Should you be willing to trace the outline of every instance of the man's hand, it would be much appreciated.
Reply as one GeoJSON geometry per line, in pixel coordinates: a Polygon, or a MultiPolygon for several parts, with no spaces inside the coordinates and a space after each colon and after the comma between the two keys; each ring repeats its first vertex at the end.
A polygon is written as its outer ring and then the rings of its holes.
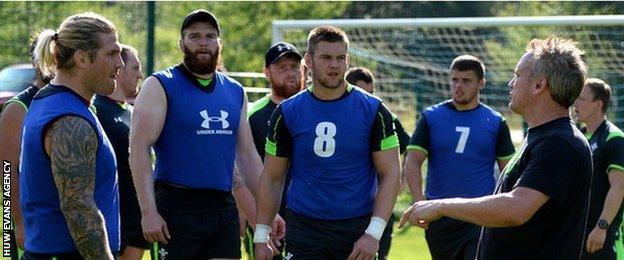
{"type": "Polygon", "coordinates": [[[370,235],[365,234],[358,239],[354,245],[352,253],[349,255],[348,260],[367,260],[374,259],[379,248],[379,241],[370,235]]]}
{"type": "Polygon", "coordinates": [[[273,246],[268,244],[269,243],[255,243],[254,246],[254,256],[256,260],[269,260],[273,259],[273,256],[277,254],[277,250],[273,246]]]}
{"type": "Polygon", "coordinates": [[[286,229],[285,222],[282,217],[278,214],[277,214],[273,221],[273,224],[272,224],[270,236],[271,238],[277,246],[280,246],[279,240],[283,239],[285,236],[286,229]]]}
{"type": "Polygon", "coordinates": [[[598,228],[599,227],[594,227],[594,228],[589,235],[587,240],[586,247],[587,252],[592,253],[593,253],[602,249],[605,241],[606,235],[606,230],[598,228]]]}
{"type": "Polygon", "coordinates": [[[168,244],[168,239],[171,239],[166,223],[162,217],[156,212],[150,212],[143,215],[141,222],[144,237],[147,241],[151,243],[156,242],[160,242],[164,244],[168,244]]]}
{"type": "Polygon", "coordinates": [[[439,212],[438,206],[439,204],[435,201],[420,201],[415,203],[405,211],[402,216],[399,224],[399,228],[402,228],[408,220],[412,225],[418,226],[424,229],[428,228],[429,223],[437,220],[442,217],[439,212]]]}

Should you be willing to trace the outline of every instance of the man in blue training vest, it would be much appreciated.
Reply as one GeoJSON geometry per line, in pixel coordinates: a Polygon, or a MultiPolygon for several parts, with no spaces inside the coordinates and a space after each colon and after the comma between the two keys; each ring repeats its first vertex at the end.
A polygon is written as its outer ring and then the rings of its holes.
{"type": "MultiPolygon", "coordinates": [[[[453,60],[450,67],[451,75],[450,79],[452,99],[429,107],[424,110],[408,147],[404,173],[414,201],[428,200],[459,197],[470,198],[492,194],[495,188],[494,163],[498,162],[499,169],[503,169],[514,152],[509,130],[504,118],[497,112],[479,101],[479,92],[485,87],[485,65],[477,58],[470,55],[461,55],[453,60]],[[429,158],[425,194],[422,191],[422,178],[421,167],[426,158],[429,158]]],[[[479,226],[448,218],[444,218],[431,224],[425,232],[425,236],[433,260],[450,259],[473,259],[476,251],[479,230],[479,226]]]]}
{"type": "Polygon", "coordinates": [[[513,79],[509,82],[510,92],[509,109],[523,116],[529,126],[527,135],[520,150],[515,154],[503,171],[493,194],[474,198],[454,198],[420,201],[415,203],[403,213],[399,227],[407,222],[427,229],[444,216],[482,226],[479,239],[477,254],[470,259],[580,259],[585,248],[586,228],[592,178],[592,154],[588,143],[569,116],[569,108],[580,94],[588,72],[582,57],[583,52],[576,47],[574,41],[553,37],[543,39],[533,39],[527,46],[526,51],[516,66],[513,79]]]}
{"type": "MultiPolygon", "coordinates": [[[[136,101],[132,119],[130,163],[141,209],[143,234],[149,242],[158,242],[157,258],[184,259],[206,259],[210,258],[237,259],[241,257],[239,231],[239,220],[235,202],[232,195],[233,181],[233,169],[236,162],[244,182],[252,193],[256,193],[261,162],[255,150],[247,117],[247,98],[241,84],[216,70],[222,44],[218,23],[214,15],[204,10],[195,10],[187,15],[182,24],[179,45],[184,54],[184,62],[154,74],[146,79],[136,101]],[[150,161],[150,150],[153,146],[156,156],[156,164],[153,172],[150,161]]],[[[277,217],[275,222],[282,224],[276,227],[277,236],[283,236],[283,220],[277,217]]]]}
{"type": "Polygon", "coordinates": [[[115,156],[112,146],[95,114],[90,108],[90,101],[94,94],[110,95],[115,88],[118,71],[123,65],[115,26],[107,19],[93,13],[83,13],[66,18],[57,31],[46,30],[41,33],[35,52],[36,58],[41,60],[41,71],[48,76],[53,69],[56,75],[52,82],[40,90],[35,96],[25,117],[20,168],[20,195],[26,234],[24,259],[111,259],[119,250],[119,215],[118,192],[115,156]]]}
{"type": "Polygon", "coordinates": [[[259,189],[257,222],[254,238],[256,259],[270,259],[270,250],[267,246],[271,229],[268,225],[277,213],[287,169],[292,178],[288,190],[286,216],[287,224],[285,257],[297,259],[372,259],[378,250],[379,241],[395,203],[399,184],[399,172],[398,143],[390,112],[379,99],[345,82],[344,77],[348,64],[348,37],[342,30],[331,26],[321,26],[312,30],[308,37],[308,51],[304,57],[308,66],[312,71],[313,86],[281,103],[272,115],[266,145],[266,158],[259,189]]]}
{"type": "Polygon", "coordinates": [[[574,105],[578,120],[586,125],[582,130],[586,137],[592,150],[593,164],[593,170],[592,191],[586,233],[587,237],[586,248],[583,253],[583,259],[594,259],[599,260],[622,259],[623,255],[621,242],[622,236],[620,229],[622,221],[622,201],[624,197],[624,133],[606,118],[606,113],[610,104],[611,92],[611,87],[601,79],[590,78],[585,81],[585,85],[574,105]]]}

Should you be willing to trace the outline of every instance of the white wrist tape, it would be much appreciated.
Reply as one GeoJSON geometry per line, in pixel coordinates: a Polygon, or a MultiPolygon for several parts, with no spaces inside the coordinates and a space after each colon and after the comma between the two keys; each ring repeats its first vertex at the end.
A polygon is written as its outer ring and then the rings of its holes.
{"type": "Polygon", "coordinates": [[[268,243],[269,239],[269,234],[271,230],[271,227],[267,225],[260,224],[256,224],[255,229],[253,241],[253,243],[268,243]]]}
{"type": "Polygon", "coordinates": [[[370,235],[379,241],[382,236],[384,230],[387,224],[382,218],[375,216],[373,216],[368,227],[365,231],[365,233],[370,235]]]}

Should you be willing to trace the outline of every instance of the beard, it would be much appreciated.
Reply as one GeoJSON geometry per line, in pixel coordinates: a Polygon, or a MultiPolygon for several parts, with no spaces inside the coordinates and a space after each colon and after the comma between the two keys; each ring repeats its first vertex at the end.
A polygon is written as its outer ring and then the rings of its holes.
{"type": "Polygon", "coordinates": [[[221,46],[219,45],[216,51],[211,52],[210,50],[206,51],[210,56],[209,60],[203,61],[198,58],[199,51],[192,52],[192,51],[188,49],[185,45],[181,45],[184,53],[184,63],[188,69],[192,72],[196,74],[210,74],[215,72],[218,62],[219,57],[221,50],[221,46]]]}
{"type": "Polygon", "coordinates": [[[302,80],[300,79],[295,79],[295,83],[293,84],[289,84],[284,82],[280,83],[276,82],[273,78],[270,78],[270,81],[273,93],[279,97],[286,99],[298,93],[302,88],[302,80]]]}
{"type": "Polygon", "coordinates": [[[319,84],[320,84],[327,88],[331,89],[335,89],[343,85],[344,81],[344,73],[338,78],[337,83],[333,84],[322,74],[320,69],[316,70],[313,64],[313,68],[312,72],[313,76],[312,78],[314,79],[318,79],[319,84]]]}

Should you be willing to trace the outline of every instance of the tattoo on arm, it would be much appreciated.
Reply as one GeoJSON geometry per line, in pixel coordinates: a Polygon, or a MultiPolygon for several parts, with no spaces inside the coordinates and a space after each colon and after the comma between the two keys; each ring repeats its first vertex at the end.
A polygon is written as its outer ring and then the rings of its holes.
{"type": "Polygon", "coordinates": [[[66,220],[70,233],[79,252],[86,259],[108,259],[112,258],[111,252],[108,245],[108,240],[103,217],[95,204],[94,196],[95,182],[96,153],[98,144],[97,135],[88,122],[81,118],[70,116],[65,116],[54,122],[48,130],[45,137],[46,149],[50,157],[53,177],[59,194],[60,206],[66,220]]]}

